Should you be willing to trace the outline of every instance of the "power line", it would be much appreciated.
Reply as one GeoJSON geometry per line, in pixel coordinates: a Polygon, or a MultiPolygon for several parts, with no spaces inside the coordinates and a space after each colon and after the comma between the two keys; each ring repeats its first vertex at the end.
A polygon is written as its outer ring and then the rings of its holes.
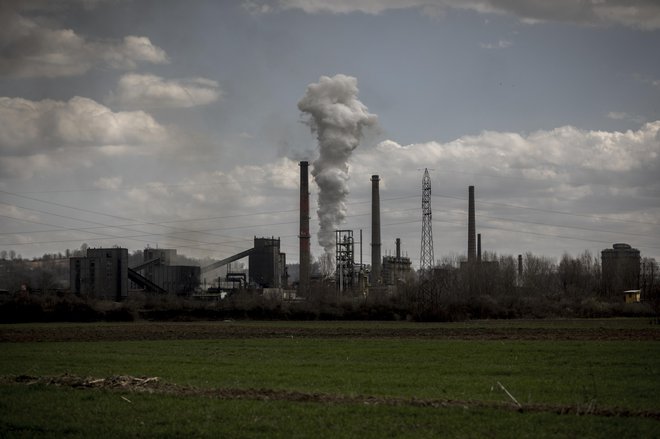
{"type": "MultiPolygon", "coordinates": [[[[237,238],[211,233],[215,231],[294,224],[296,221],[277,223],[268,223],[202,230],[183,229],[165,225],[169,223],[238,218],[250,216],[297,212],[297,209],[290,209],[214,217],[182,220],[174,220],[162,222],[143,221],[53,202],[0,190],[0,193],[52,205],[59,207],[128,221],[136,224],[111,225],[58,214],[53,212],[27,208],[4,203],[3,204],[75,221],[97,225],[93,227],[68,228],[63,226],[44,223],[23,218],[17,218],[4,215],[0,216],[15,220],[29,222],[58,228],[57,230],[14,233],[1,233],[12,235],[31,233],[62,232],[67,231],[81,231],[103,236],[100,238],[84,238],[88,240],[111,239],[129,239],[148,243],[153,242],[135,238],[149,236],[165,236],[170,240],[186,241],[203,245],[225,245],[229,243],[219,242],[215,243],[173,236],[172,233],[199,233],[218,236],[230,239],[237,238]],[[143,234],[125,236],[90,232],[102,228],[111,228],[120,229],[143,234]],[[130,228],[138,226],[152,226],[170,228],[173,232],[168,233],[148,233],[130,228]]],[[[614,219],[595,215],[583,214],[502,203],[477,201],[482,204],[573,216],[590,218],[627,224],[660,225],[656,223],[642,221],[614,219]]],[[[503,221],[598,232],[622,234],[643,237],[648,236],[629,232],[618,232],[573,226],[560,225],[479,215],[480,217],[503,221]]],[[[609,242],[584,238],[579,238],[553,234],[515,230],[491,226],[483,227],[518,233],[526,233],[541,236],[556,237],[578,241],[605,243],[609,242]]],[[[39,241],[28,243],[13,243],[4,245],[21,245],[57,242],[72,242],[77,240],[65,241],[39,241]]],[[[402,196],[382,199],[388,201],[418,198],[418,196],[402,196]]],[[[464,197],[433,194],[437,197],[461,200],[465,201],[464,197]]],[[[417,208],[388,210],[384,213],[392,213],[417,210],[417,208]]],[[[368,204],[369,200],[346,203],[350,205],[368,204]]],[[[413,223],[420,220],[398,223],[384,224],[382,226],[413,223]]],[[[206,250],[198,246],[191,246],[179,245],[179,247],[206,250]]],[[[347,215],[347,218],[369,215],[365,214],[347,215]]],[[[435,219],[436,221],[450,223],[452,222],[435,219]]],[[[248,241],[248,237],[241,240],[248,241]]],[[[657,248],[653,246],[646,247],[657,248]]]]}
{"type": "MultiPolygon", "coordinates": [[[[503,203],[487,202],[478,200],[477,203],[482,204],[497,206],[509,207],[519,209],[537,211],[546,213],[550,213],[590,218],[614,222],[643,224],[648,225],[660,226],[660,223],[631,220],[625,220],[609,218],[596,215],[575,213],[571,212],[539,208],[503,203]]],[[[446,195],[436,195],[437,197],[444,198],[455,199],[465,201],[465,198],[461,197],[446,195]]]]}
{"type": "MultiPolygon", "coordinates": [[[[112,238],[113,239],[128,239],[140,242],[151,243],[152,241],[136,239],[140,237],[153,236],[164,236],[167,234],[145,233],[141,231],[119,226],[109,225],[89,220],[79,220],[75,218],[36,209],[28,208],[20,206],[13,206],[26,210],[78,221],[100,225],[96,228],[113,228],[126,230],[130,232],[137,232],[143,234],[131,236],[125,236],[96,232],[87,231],[83,230],[83,232],[102,236],[102,238],[82,238],[77,240],[55,241],[42,241],[23,243],[3,243],[3,245],[28,245],[48,243],[59,242],[70,242],[82,240],[95,240],[112,238]]],[[[172,240],[187,241],[205,245],[223,245],[220,243],[212,243],[185,238],[170,236],[165,236],[172,240]]],[[[67,231],[65,227],[52,224],[26,220],[30,222],[53,227],[60,227],[55,232],[67,231]]],[[[199,248],[179,244],[178,247],[187,248],[199,248]]],[[[18,218],[13,219],[23,220],[18,218]]],[[[77,228],[75,231],[79,231],[77,228]]]]}
{"type": "MultiPolygon", "coordinates": [[[[478,218],[484,218],[513,223],[530,224],[551,227],[562,228],[587,231],[592,232],[607,233],[619,235],[626,235],[646,238],[650,238],[648,234],[642,234],[630,232],[613,231],[611,230],[596,229],[587,227],[560,225],[548,223],[504,218],[480,214],[476,214],[478,218]]],[[[454,210],[448,211],[453,214],[466,215],[467,213],[463,211],[454,210]]]]}

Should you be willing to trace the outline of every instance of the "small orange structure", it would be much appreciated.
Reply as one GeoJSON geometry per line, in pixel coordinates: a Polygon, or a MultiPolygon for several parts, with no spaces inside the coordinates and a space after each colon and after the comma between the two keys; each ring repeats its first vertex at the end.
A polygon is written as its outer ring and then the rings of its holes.
{"type": "Polygon", "coordinates": [[[637,289],[638,290],[628,290],[624,291],[624,297],[625,303],[639,303],[641,300],[641,290],[637,289]]]}

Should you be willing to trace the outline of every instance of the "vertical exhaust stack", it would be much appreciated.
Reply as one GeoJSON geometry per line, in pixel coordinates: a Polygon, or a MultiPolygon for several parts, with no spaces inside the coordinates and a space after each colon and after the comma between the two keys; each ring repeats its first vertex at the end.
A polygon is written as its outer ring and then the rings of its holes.
{"type": "Polygon", "coordinates": [[[396,260],[399,261],[401,260],[401,239],[397,237],[395,242],[396,244],[396,260]]]}
{"type": "Polygon", "coordinates": [[[523,272],[523,258],[522,254],[519,254],[518,257],[518,277],[519,281],[522,280],[523,272]]]}
{"type": "Polygon", "coordinates": [[[299,251],[300,263],[299,296],[309,297],[310,267],[310,243],[309,220],[309,195],[308,172],[308,161],[302,161],[299,163],[300,169],[300,230],[299,241],[300,247],[299,251]]]}
{"type": "Polygon", "coordinates": [[[480,263],[482,258],[481,243],[481,234],[477,234],[477,263],[480,263]]]}
{"type": "Polygon", "coordinates": [[[379,178],[379,175],[372,175],[371,179],[372,185],[372,255],[371,282],[373,286],[380,281],[381,273],[381,245],[380,222],[379,178]]]}
{"type": "Polygon", "coordinates": [[[468,263],[474,263],[476,259],[475,236],[475,207],[474,190],[474,186],[469,186],[469,197],[468,220],[468,263]]]}

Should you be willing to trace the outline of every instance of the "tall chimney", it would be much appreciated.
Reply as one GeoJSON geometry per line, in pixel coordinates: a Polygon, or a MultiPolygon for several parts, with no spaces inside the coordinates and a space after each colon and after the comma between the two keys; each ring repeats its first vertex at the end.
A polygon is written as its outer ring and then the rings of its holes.
{"type": "Polygon", "coordinates": [[[481,261],[482,252],[481,251],[481,234],[477,234],[477,263],[480,263],[481,261]]]}
{"type": "Polygon", "coordinates": [[[300,169],[300,226],[299,243],[300,247],[299,252],[300,262],[299,295],[303,297],[308,297],[309,293],[310,271],[310,243],[309,220],[309,196],[308,173],[308,161],[302,161],[299,163],[300,169]]]}
{"type": "Polygon", "coordinates": [[[372,175],[371,179],[372,185],[372,241],[371,245],[372,249],[371,274],[371,281],[372,285],[376,284],[380,281],[381,273],[381,246],[380,223],[380,212],[379,189],[379,175],[372,175]]]}
{"type": "Polygon", "coordinates": [[[396,244],[396,260],[399,261],[400,261],[401,257],[401,239],[397,237],[395,242],[396,244]]]}
{"type": "Polygon", "coordinates": [[[476,259],[475,236],[475,211],[474,190],[474,186],[469,186],[469,198],[468,221],[468,263],[473,263],[476,259]]]}
{"type": "Polygon", "coordinates": [[[519,254],[518,257],[518,274],[519,282],[522,278],[523,274],[523,258],[522,254],[519,254]]]}

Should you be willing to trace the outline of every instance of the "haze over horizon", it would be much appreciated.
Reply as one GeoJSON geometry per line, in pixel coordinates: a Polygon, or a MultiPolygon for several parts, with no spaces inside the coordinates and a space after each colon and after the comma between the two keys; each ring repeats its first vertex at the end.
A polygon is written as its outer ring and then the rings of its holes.
{"type": "MultiPolygon", "coordinates": [[[[335,1],[298,0],[225,2],[156,0],[3,1],[0,11],[0,246],[28,258],[79,246],[174,247],[179,253],[196,257],[223,258],[251,247],[254,236],[279,236],[288,262],[298,262],[298,160],[316,161],[320,156],[316,132],[310,132],[310,115],[315,107],[301,106],[309,86],[325,78],[344,77],[367,115],[358,143],[346,159],[347,167],[344,229],[364,230],[363,260],[369,259],[371,174],[380,175],[382,255],[393,254],[395,238],[401,238],[403,251],[418,269],[421,231],[421,179],[425,167],[431,172],[435,259],[467,252],[467,186],[476,186],[476,226],[484,251],[515,255],[527,252],[557,258],[565,252],[575,256],[588,249],[596,256],[616,242],[627,242],[646,256],[660,259],[660,7],[655,1],[625,1],[377,0],[335,1]]],[[[310,180],[312,255],[319,257],[317,206],[318,187],[310,180]]]]}

